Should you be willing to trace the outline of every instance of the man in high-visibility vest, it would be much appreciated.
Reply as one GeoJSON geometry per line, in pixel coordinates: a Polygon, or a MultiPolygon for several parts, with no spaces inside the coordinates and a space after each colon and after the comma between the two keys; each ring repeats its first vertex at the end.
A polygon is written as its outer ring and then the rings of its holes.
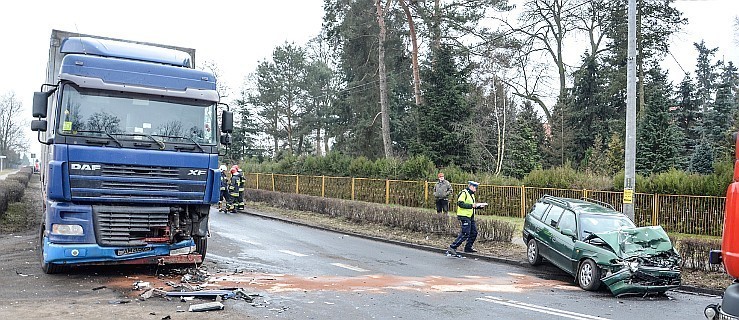
{"type": "Polygon", "coordinates": [[[460,192],[457,198],[457,217],[460,222],[461,230],[458,236],[455,240],[449,247],[446,252],[447,254],[457,256],[458,254],[456,250],[462,243],[466,241],[464,252],[472,253],[477,251],[472,247],[475,241],[478,233],[474,218],[474,212],[475,208],[481,208],[486,205],[483,203],[476,203],[474,195],[480,183],[473,181],[468,181],[468,187],[461,192],[460,192]]]}

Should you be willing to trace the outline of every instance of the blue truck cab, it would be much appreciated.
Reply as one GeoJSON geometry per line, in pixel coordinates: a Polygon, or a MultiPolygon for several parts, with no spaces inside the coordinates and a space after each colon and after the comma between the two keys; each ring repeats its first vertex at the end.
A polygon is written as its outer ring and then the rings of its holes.
{"type": "Polygon", "coordinates": [[[38,131],[41,144],[41,179],[43,186],[43,221],[40,228],[41,266],[45,273],[56,273],[69,265],[91,264],[200,263],[206,255],[210,205],[219,201],[220,173],[218,169],[219,143],[228,144],[233,125],[231,112],[223,111],[221,127],[217,126],[217,106],[219,101],[214,74],[194,69],[194,49],[106,38],[52,30],[46,83],[34,96],[32,130],[38,131]]]}

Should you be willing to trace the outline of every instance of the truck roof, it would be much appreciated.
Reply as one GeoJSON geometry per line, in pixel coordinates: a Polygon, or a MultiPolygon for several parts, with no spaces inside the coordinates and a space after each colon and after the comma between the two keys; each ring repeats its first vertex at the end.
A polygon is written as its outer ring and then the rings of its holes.
{"type": "Polygon", "coordinates": [[[127,59],[151,62],[183,67],[192,68],[192,58],[188,53],[173,49],[152,46],[143,44],[117,41],[105,39],[86,37],[71,37],[64,39],[60,51],[62,53],[74,53],[127,59]]]}

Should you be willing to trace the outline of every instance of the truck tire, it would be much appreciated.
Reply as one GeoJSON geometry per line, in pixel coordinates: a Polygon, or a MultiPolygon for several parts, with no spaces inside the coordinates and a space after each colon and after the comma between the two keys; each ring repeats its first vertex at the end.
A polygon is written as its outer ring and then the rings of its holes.
{"type": "Polygon", "coordinates": [[[195,244],[196,248],[196,252],[200,254],[204,262],[207,251],[207,244],[208,240],[207,236],[201,237],[195,236],[194,239],[195,244]]]}
{"type": "Polygon", "coordinates": [[[63,267],[60,265],[52,263],[46,263],[44,259],[44,242],[45,238],[44,233],[45,229],[42,223],[39,239],[39,248],[38,252],[40,253],[40,259],[42,271],[47,274],[54,274],[59,273],[63,271],[63,267]]]}

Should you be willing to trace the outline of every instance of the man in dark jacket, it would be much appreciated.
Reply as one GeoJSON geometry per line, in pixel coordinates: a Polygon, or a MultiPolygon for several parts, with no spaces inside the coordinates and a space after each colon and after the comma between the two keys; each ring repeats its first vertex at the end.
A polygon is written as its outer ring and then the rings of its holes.
{"type": "Polygon", "coordinates": [[[435,198],[436,202],[436,207],[437,213],[441,214],[443,212],[444,214],[448,213],[449,203],[448,197],[453,193],[453,189],[451,183],[445,179],[444,174],[440,172],[438,175],[438,181],[435,185],[433,194],[435,198]]]}

